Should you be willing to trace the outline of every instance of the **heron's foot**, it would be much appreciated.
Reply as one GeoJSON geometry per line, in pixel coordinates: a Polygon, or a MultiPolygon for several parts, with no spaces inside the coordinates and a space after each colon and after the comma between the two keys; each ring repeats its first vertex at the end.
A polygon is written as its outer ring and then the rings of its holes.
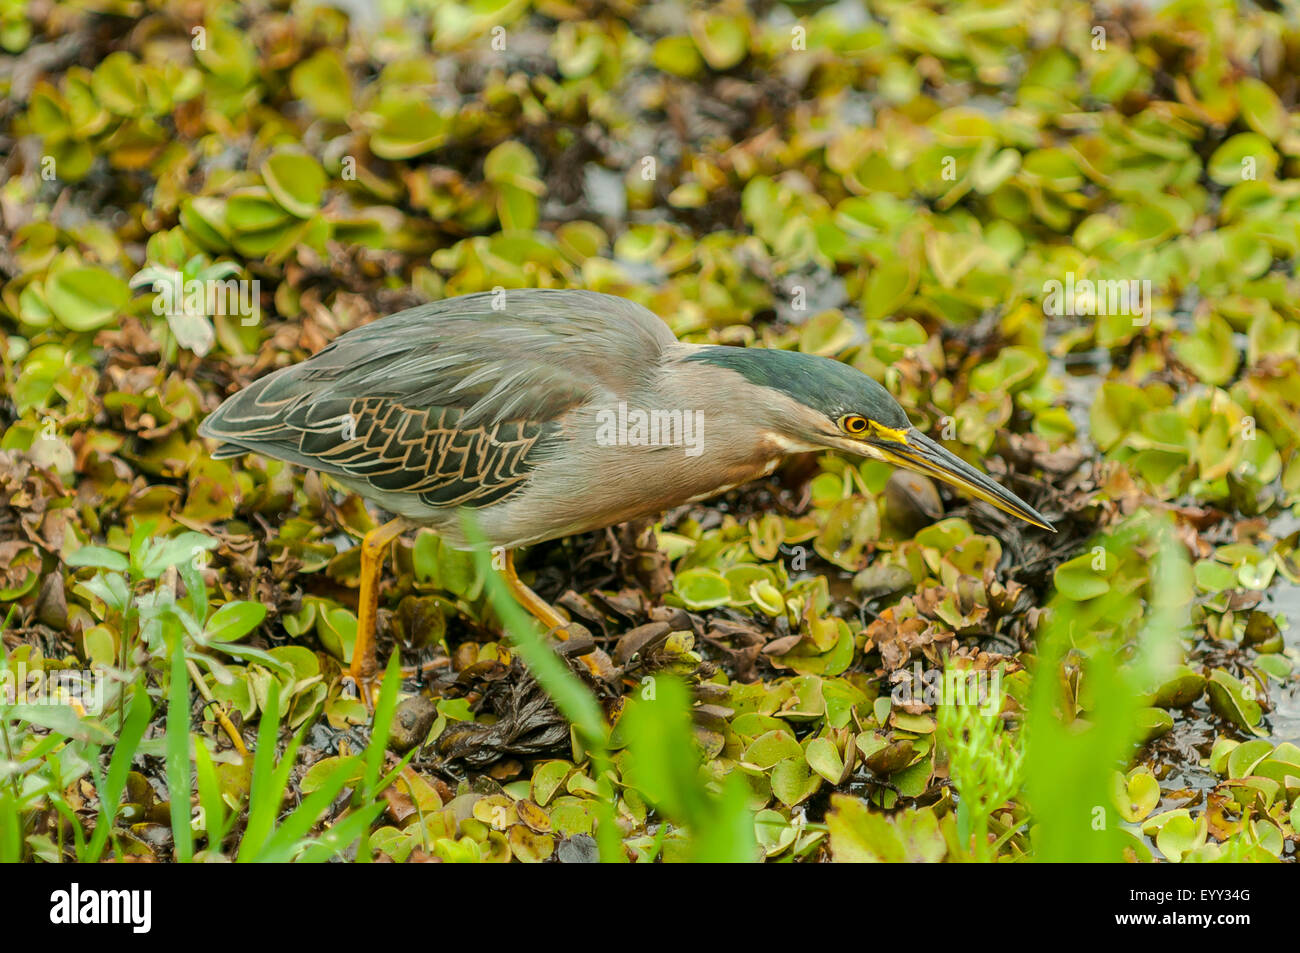
{"type": "Polygon", "coordinates": [[[598,647],[589,629],[580,623],[571,622],[564,627],[552,630],[548,635],[556,639],[558,644],[554,646],[556,652],[567,659],[575,659],[597,679],[612,682],[617,678],[618,672],[611,657],[602,649],[598,647]]]}
{"type": "Polygon", "coordinates": [[[356,659],[343,675],[341,684],[344,693],[350,697],[359,698],[365,706],[367,711],[372,713],[382,685],[382,675],[372,652],[368,660],[362,660],[362,664],[358,665],[356,659]]]}
{"type": "Polygon", "coordinates": [[[235,750],[244,758],[249,757],[249,751],[244,742],[242,736],[234,724],[223,706],[214,701],[212,707],[215,719],[230,740],[235,750]]]}
{"type": "Polygon", "coordinates": [[[343,691],[352,697],[360,697],[368,712],[372,712],[382,683],[383,671],[379,665],[376,653],[374,633],[375,616],[359,616],[357,635],[354,644],[351,663],[344,673],[342,681],[343,691]]]}
{"type": "Polygon", "coordinates": [[[602,679],[612,678],[615,671],[612,661],[603,650],[595,647],[589,631],[585,627],[566,618],[519,579],[514,567],[512,550],[506,552],[504,578],[514,598],[547,629],[548,634],[565,643],[572,638],[579,638],[592,645],[592,649],[577,658],[595,677],[602,679]]]}
{"type": "MultiPolygon", "coordinates": [[[[351,666],[342,674],[341,686],[346,696],[361,699],[369,712],[373,712],[383,683],[383,673],[378,669],[377,660],[372,656],[369,665],[362,666],[360,671],[351,666]]],[[[400,679],[404,682],[410,679],[427,680],[436,670],[449,666],[450,660],[444,657],[417,665],[399,667],[400,679]]]]}

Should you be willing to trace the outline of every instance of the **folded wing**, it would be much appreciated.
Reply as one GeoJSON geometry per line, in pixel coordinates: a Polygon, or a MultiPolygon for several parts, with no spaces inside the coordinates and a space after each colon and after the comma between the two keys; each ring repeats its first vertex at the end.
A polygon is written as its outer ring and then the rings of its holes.
{"type": "Polygon", "coordinates": [[[654,314],[624,299],[582,291],[530,290],[452,298],[393,315],[345,334],[307,361],[272,373],[232,396],[202,423],[199,434],[222,441],[216,458],[255,452],[329,473],[359,487],[368,486],[382,494],[413,493],[428,506],[484,506],[508,497],[526,482],[533,467],[564,438],[564,416],[587,401],[617,398],[641,384],[664,348],[676,342],[670,330],[654,314]]]}

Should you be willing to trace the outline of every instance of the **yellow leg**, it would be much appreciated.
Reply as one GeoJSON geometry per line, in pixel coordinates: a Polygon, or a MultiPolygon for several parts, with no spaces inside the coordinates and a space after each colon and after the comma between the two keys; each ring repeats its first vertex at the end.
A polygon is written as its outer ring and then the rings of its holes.
{"type": "MultiPolygon", "coordinates": [[[[567,626],[569,622],[552,607],[519,579],[514,566],[513,551],[507,550],[505,554],[504,578],[513,596],[524,608],[562,641],[567,641],[568,637],[567,626]]],[[[612,664],[603,650],[597,649],[578,658],[597,677],[605,677],[612,669],[612,664]]]]}
{"type": "Polygon", "coordinates": [[[385,554],[390,543],[406,529],[408,524],[403,518],[397,518],[367,533],[361,543],[361,563],[360,590],[357,617],[357,632],[352,654],[349,676],[369,709],[372,704],[371,690],[379,669],[375,648],[376,619],[378,606],[378,589],[385,554]]]}
{"type": "Polygon", "coordinates": [[[513,596],[524,608],[550,630],[556,630],[559,638],[568,639],[564,629],[568,622],[557,611],[520,580],[515,570],[513,550],[506,550],[505,555],[505,567],[504,574],[506,582],[513,596]]]}
{"type": "Polygon", "coordinates": [[[239,732],[230,720],[224,709],[216,700],[197,667],[196,663],[187,659],[186,664],[190,674],[192,682],[213,711],[218,722],[230,739],[233,745],[242,757],[249,758],[249,752],[239,732]]]}

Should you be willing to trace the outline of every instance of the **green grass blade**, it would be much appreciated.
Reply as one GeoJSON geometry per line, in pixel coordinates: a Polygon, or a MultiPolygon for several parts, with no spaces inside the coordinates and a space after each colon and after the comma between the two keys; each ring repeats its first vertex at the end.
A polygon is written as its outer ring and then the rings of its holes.
{"type": "Polygon", "coordinates": [[[368,799],[378,795],[377,786],[382,768],[393,717],[397,706],[397,698],[401,683],[400,659],[396,651],[390,658],[386,669],[374,715],[370,740],[365,751],[362,793],[368,799]]]}
{"type": "Polygon", "coordinates": [[[591,693],[533,629],[530,616],[518,606],[497,574],[491,570],[490,557],[486,551],[476,551],[475,556],[481,572],[486,573],[486,588],[495,610],[502,620],[514,646],[523,659],[531,674],[536,678],[564,716],[578,729],[584,744],[593,749],[606,749],[609,727],[599,706],[591,693]]]}
{"type": "Polygon", "coordinates": [[[402,772],[419,752],[419,747],[407,752],[394,768],[389,771],[379,782],[376,787],[376,792],[382,792],[395,783],[402,772]]]}
{"type": "Polygon", "coordinates": [[[609,726],[597,701],[582,683],[534,631],[529,616],[514,600],[503,582],[492,568],[490,555],[472,515],[466,511],[463,515],[467,538],[476,545],[474,556],[478,572],[485,580],[486,592],[512,643],[531,672],[562,714],[577,730],[591,758],[595,775],[603,790],[603,796],[598,800],[596,836],[602,862],[622,862],[626,859],[615,818],[614,792],[606,777],[611,764],[608,752],[609,726]]]}
{"type": "Polygon", "coordinates": [[[1126,766],[1139,742],[1137,715],[1143,693],[1170,659],[1191,600],[1190,572],[1167,519],[1157,523],[1139,517],[1104,540],[1107,552],[1122,560],[1147,561],[1146,551],[1155,543],[1155,562],[1145,591],[1146,607],[1132,604],[1145,595],[1140,591],[1111,592],[1085,602],[1058,606],[1039,642],[1039,662],[1025,722],[1025,800],[1033,819],[1033,859],[1044,862],[1114,862],[1122,860],[1121,820],[1112,802],[1109,783],[1113,772],[1126,766]],[[1075,639],[1094,632],[1109,632],[1111,619],[1142,618],[1144,623],[1132,638],[1137,651],[1130,660],[1122,661],[1123,639],[1115,638],[1089,652],[1085,674],[1093,701],[1085,718],[1063,718],[1061,712],[1072,714],[1059,672],[1075,639]]]}
{"type": "Polygon", "coordinates": [[[177,860],[184,864],[193,859],[193,841],[191,823],[191,782],[189,748],[190,684],[183,647],[178,636],[173,640],[166,730],[166,775],[169,794],[171,823],[177,860]]]}
{"type": "MultiPolygon", "coordinates": [[[[383,767],[387,742],[390,735],[391,724],[397,705],[397,697],[401,680],[399,653],[394,652],[390,657],[381,687],[380,695],[373,718],[371,736],[364,754],[364,767],[361,787],[358,793],[361,804],[374,801],[386,786],[380,784],[380,773],[383,767]]],[[[361,838],[356,857],[357,863],[369,863],[371,859],[368,829],[361,832],[361,838]]]]}
{"type": "MultiPolygon", "coordinates": [[[[266,702],[260,719],[249,794],[248,818],[238,854],[239,861],[247,861],[260,849],[270,834],[280,810],[282,788],[276,785],[276,748],[278,740],[280,716],[280,685],[273,677],[270,681],[266,702]]],[[[287,751],[284,760],[292,762],[287,751]]],[[[291,745],[295,753],[297,746],[291,745]]]]}
{"type": "Polygon", "coordinates": [[[286,863],[299,848],[300,842],[311,830],[347,784],[349,772],[337,768],[321,785],[300,803],[298,807],[283,820],[254,857],[253,861],[259,863],[286,863]]]}
{"type": "Polygon", "coordinates": [[[195,766],[200,803],[203,809],[208,851],[219,850],[229,829],[226,807],[221,795],[220,785],[212,759],[206,745],[200,739],[195,746],[195,766]]]}
{"type": "Polygon", "coordinates": [[[356,809],[326,831],[312,844],[297,857],[297,863],[323,863],[344,852],[349,845],[368,832],[370,827],[382,812],[386,805],[382,802],[372,804],[356,809]]]}
{"type": "Polygon", "coordinates": [[[138,688],[133,694],[103,782],[99,787],[100,814],[84,859],[92,863],[99,861],[112,831],[113,825],[132,762],[152,715],[152,708],[146,691],[138,688]]]}
{"type": "Polygon", "coordinates": [[[23,858],[23,833],[24,827],[17,799],[7,787],[0,792],[0,863],[10,864],[20,862],[23,858]]]}
{"type": "Polygon", "coordinates": [[[52,805],[67,822],[73,834],[75,849],[74,856],[80,858],[84,856],[86,846],[86,842],[80,819],[72,808],[63,797],[52,795],[49,800],[52,805]]]}
{"type": "Polygon", "coordinates": [[[763,859],[757,843],[753,813],[749,808],[750,789],[739,774],[732,774],[727,780],[720,797],[713,799],[709,822],[692,829],[691,861],[697,863],[754,863],[763,859]]]}
{"type": "Polygon", "coordinates": [[[690,857],[693,861],[718,863],[751,862],[758,858],[753,816],[748,807],[748,788],[738,776],[729,779],[721,797],[712,796],[700,774],[701,755],[691,723],[691,700],[688,688],[677,678],[656,675],[654,698],[637,698],[630,702],[620,721],[620,730],[628,746],[627,777],[665,816],[691,833],[690,857]]]}

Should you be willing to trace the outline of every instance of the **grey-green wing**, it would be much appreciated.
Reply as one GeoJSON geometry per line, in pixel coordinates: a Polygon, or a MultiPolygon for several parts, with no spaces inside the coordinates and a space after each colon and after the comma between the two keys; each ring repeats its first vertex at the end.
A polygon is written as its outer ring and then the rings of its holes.
{"type": "Polygon", "coordinates": [[[465,296],[414,308],[347,333],[306,361],[270,374],[229,398],[201,425],[199,434],[223,441],[213,456],[224,457],[256,452],[332,474],[353,486],[374,488],[378,495],[413,494],[430,507],[485,506],[509,496],[525,483],[534,467],[562,441],[564,415],[584,402],[623,394],[656,368],[661,351],[676,341],[670,331],[654,314],[624,299],[587,292],[530,290],[465,296]]]}

